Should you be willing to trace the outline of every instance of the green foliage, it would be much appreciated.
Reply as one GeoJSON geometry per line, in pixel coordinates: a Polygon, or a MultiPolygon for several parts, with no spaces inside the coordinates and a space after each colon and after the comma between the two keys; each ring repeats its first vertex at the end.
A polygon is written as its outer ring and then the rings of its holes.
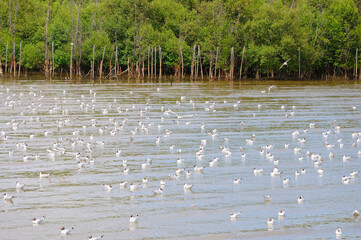
{"type": "MultiPolygon", "coordinates": [[[[144,59],[147,65],[149,47],[162,47],[163,72],[173,74],[180,65],[180,49],[182,49],[185,68],[186,72],[190,73],[194,45],[200,46],[204,72],[209,71],[211,61],[215,65],[216,48],[219,48],[218,65],[225,74],[230,70],[231,47],[235,49],[236,69],[240,67],[243,45],[246,49],[244,65],[247,69],[246,75],[253,77],[258,70],[263,74],[273,70],[276,75],[286,74],[298,76],[298,53],[300,49],[302,71],[309,76],[318,76],[325,73],[339,72],[355,67],[355,50],[361,46],[361,3],[355,0],[287,0],[279,1],[257,0],[143,0],[104,0],[100,1],[82,0],[80,6],[76,6],[76,1],[51,0],[48,34],[49,46],[54,43],[55,61],[56,69],[69,69],[71,43],[74,43],[74,60],[82,56],[81,63],[83,68],[89,68],[93,57],[93,45],[95,45],[95,60],[97,67],[102,57],[104,45],[106,47],[105,60],[109,61],[117,45],[119,64],[126,66],[129,58],[132,65],[144,59]],[[286,68],[278,71],[281,64],[291,57],[286,68]],[[76,32],[78,12],[79,16],[78,36],[76,32]]],[[[8,61],[11,59],[12,46],[15,40],[17,57],[19,52],[19,43],[22,42],[23,67],[33,70],[40,70],[44,69],[45,53],[45,31],[48,0],[0,0],[0,55],[3,62],[5,58],[6,43],[9,43],[8,61]],[[15,22],[15,2],[17,2],[17,18],[15,22]]]]}

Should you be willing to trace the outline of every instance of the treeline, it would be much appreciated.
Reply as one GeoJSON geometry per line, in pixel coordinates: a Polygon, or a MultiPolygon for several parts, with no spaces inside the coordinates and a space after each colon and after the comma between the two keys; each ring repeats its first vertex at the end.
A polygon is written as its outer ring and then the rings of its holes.
{"type": "Polygon", "coordinates": [[[6,74],[19,76],[23,70],[39,71],[50,77],[60,72],[69,77],[115,77],[121,72],[140,77],[170,75],[182,78],[186,75],[196,78],[214,79],[265,78],[325,78],[335,76],[361,79],[361,67],[358,49],[361,45],[361,4],[359,0],[185,0],[0,0],[0,63],[2,71],[6,74]]]}

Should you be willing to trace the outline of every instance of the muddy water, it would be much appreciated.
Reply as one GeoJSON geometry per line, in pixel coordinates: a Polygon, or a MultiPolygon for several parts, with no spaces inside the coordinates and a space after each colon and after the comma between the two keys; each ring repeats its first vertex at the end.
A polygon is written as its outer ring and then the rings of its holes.
{"type": "Polygon", "coordinates": [[[247,82],[242,84],[208,83],[151,83],[135,84],[131,83],[94,85],[85,84],[71,85],[65,82],[23,81],[17,82],[1,82],[0,95],[0,192],[14,196],[13,204],[2,201],[0,205],[1,239],[61,239],[60,230],[62,226],[75,229],[64,239],[86,239],[90,235],[104,235],[104,239],[269,239],[274,238],[291,239],[334,239],[337,226],[342,228],[342,237],[349,239],[361,239],[361,219],[354,219],[351,212],[361,208],[360,179],[352,177],[346,185],[341,176],[349,176],[351,171],[361,170],[361,142],[357,143],[357,133],[361,131],[361,83],[311,82],[247,82]],[[274,169],[274,160],[279,160],[278,166],[281,176],[270,177],[270,171],[274,169]],[[45,223],[33,226],[31,218],[45,216],[45,223]],[[159,189],[162,178],[166,182],[161,195],[154,195],[153,190],[159,189]],[[139,214],[138,224],[129,224],[130,214],[139,214]],[[229,213],[242,211],[238,219],[230,220],[229,213]],[[190,170],[190,177],[183,172],[175,176],[175,169],[190,170]],[[273,229],[267,228],[267,218],[274,218],[273,229]],[[25,184],[24,191],[15,189],[17,181],[25,184]],[[192,191],[184,191],[183,183],[193,184],[192,191]],[[194,172],[193,165],[207,167],[201,172],[194,172]],[[254,175],[253,168],[264,168],[263,174],[254,175]],[[136,191],[130,192],[129,183],[140,185],[136,191]],[[316,153],[321,155],[319,166],[314,165],[316,153]],[[306,168],[306,173],[295,178],[295,172],[306,168]],[[278,212],[284,208],[286,217],[279,220],[278,212]],[[130,172],[125,175],[123,163],[125,158],[130,172]],[[128,188],[119,188],[120,181],[128,181],[128,188]],[[39,178],[39,172],[51,174],[49,178],[39,178]],[[103,184],[112,184],[112,191],[105,190],[103,184]],[[219,162],[210,166],[209,161],[219,157],[219,162]],[[264,198],[268,193],[273,200],[265,203],[264,198]],[[305,197],[302,205],[297,202],[298,196],[305,197]],[[242,178],[241,184],[234,184],[235,178],[242,178]],[[283,185],[283,178],[290,178],[289,184],[283,185]],[[343,161],[342,155],[351,157],[350,161],[343,161]],[[148,158],[153,162],[142,169],[148,158]],[[298,130],[300,135],[293,137],[291,132],[298,130]],[[260,149],[272,144],[261,155],[260,149]],[[254,133],[253,145],[247,142],[254,133]],[[302,148],[298,154],[294,152],[295,147],[302,148]],[[147,185],[141,182],[145,176],[148,180],[147,185]],[[324,171],[323,176],[317,172],[321,167],[324,171]],[[203,151],[198,153],[203,139],[203,151]],[[266,153],[272,154],[274,159],[267,157],[266,153]],[[314,123],[316,128],[310,128],[310,123],[314,123]],[[328,158],[331,151],[335,157],[328,158]],[[177,164],[179,158],[185,159],[177,164]]]}

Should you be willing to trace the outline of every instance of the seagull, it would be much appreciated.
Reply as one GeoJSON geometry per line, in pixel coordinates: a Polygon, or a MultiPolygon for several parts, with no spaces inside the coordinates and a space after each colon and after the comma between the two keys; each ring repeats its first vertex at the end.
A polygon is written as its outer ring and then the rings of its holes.
{"type": "Polygon", "coordinates": [[[105,236],[103,235],[102,235],[98,237],[88,236],[88,239],[90,240],[99,240],[103,238],[105,236]]]}
{"type": "Polygon", "coordinates": [[[284,218],[285,216],[285,211],[284,210],[280,210],[278,214],[279,218],[284,218]]]}
{"type": "Polygon", "coordinates": [[[25,184],[21,184],[21,183],[17,181],[16,184],[16,190],[24,190],[25,184]]]}
{"type": "Polygon", "coordinates": [[[107,185],[109,184],[103,184],[104,189],[108,191],[109,192],[113,191],[112,190],[112,185],[111,184],[107,185]]]}
{"type": "Polygon", "coordinates": [[[61,230],[61,236],[64,236],[69,235],[74,228],[73,226],[71,229],[67,229],[64,227],[62,227],[61,230]]]}
{"type": "Polygon", "coordinates": [[[161,195],[163,190],[162,188],[158,188],[160,189],[153,190],[154,195],[161,195]]]}
{"type": "Polygon", "coordinates": [[[271,196],[269,194],[264,196],[264,201],[266,202],[270,202],[271,200],[271,196]]]}
{"type": "Polygon", "coordinates": [[[47,174],[40,172],[39,175],[40,179],[43,178],[49,178],[50,174],[49,173],[47,174]]]}
{"type": "Polygon", "coordinates": [[[273,227],[274,220],[271,218],[269,218],[267,222],[267,225],[269,229],[272,229],[273,227]]]}
{"type": "Polygon", "coordinates": [[[35,225],[43,223],[45,220],[45,216],[40,217],[42,218],[32,218],[32,223],[35,225]]]}
{"type": "Polygon", "coordinates": [[[13,200],[14,196],[11,196],[6,193],[4,193],[4,195],[3,199],[6,205],[7,202],[11,202],[9,203],[13,204],[13,200]]]}
{"type": "Polygon", "coordinates": [[[204,167],[199,166],[195,165],[194,166],[194,171],[197,172],[202,172],[204,168],[204,167]]]}
{"type": "Polygon", "coordinates": [[[349,177],[343,176],[342,179],[343,184],[349,184],[351,182],[351,178],[349,177]]]}
{"type": "Polygon", "coordinates": [[[124,181],[120,182],[120,188],[126,188],[128,183],[127,181],[124,181]]]}
{"type": "Polygon", "coordinates": [[[289,61],[292,59],[290,58],[284,62],[280,67],[279,70],[282,69],[283,66],[287,66],[288,65],[288,61],[289,61]]]}
{"type": "Polygon", "coordinates": [[[355,210],[353,211],[353,215],[356,219],[360,214],[360,212],[358,210],[355,210]]]}
{"type": "Polygon", "coordinates": [[[230,215],[230,220],[236,220],[238,217],[239,219],[239,217],[241,214],[240,210],[239,212],[233,213],[228,214],[230,215]]]}
{"type": "Polygon", "coordinates": [[[234,184],[237,185],[235,184],[240,184],[240,183],[242,179],[243,178],[237,178],[239,179],[234,179],[234,184]]]}
{"type": "Polygon", "coordinates": [[[139,218],[138,213],[135,217],[135,215],[130,215],[129,222],[132,223],[137,223],[138,221],[138,216],[139,218]]]}
{"type": "Polygon", "coordinates": [[[299,204],[303,203],[304,199],[301,195],[298,199],[298,204],[299,204]]]}
{"type": "Polygon", "coordinates": [[[139,188],[139,185],[133,185],[133,183],[131,183],[130,186],[130,192],[133,192],[139,188]]]}
{"type": "Polygon", "coordinates": [[[148,180],[145,176],[142,180],[143,184],[147,184],[148,182],[148,180]]]}
{"type": "Polygon", "coordinates": [[[346,162],[351,160],[351,157],[349,156],[342,155],[343,159],[343,162],[346,162]]]}
{"type": "Polygon", "coordinates": [[[254,175],[259,175],[263,173],[263,169],[260,169],[254,168],[254,175]]]}
{"type": "Polygon", "coordinates": [[[166,184],[164,179],[161,179],[160,184],[163,188],[165,185],[166,184]]]}
{"type": "Polygon", "coordinates": [[[336,236],[336,237],[340,237],[342,234],[341,228],[339,227],[338,227],[335,232],[336,236]]]}
{"type": "Polygon", "coordinates": [[[289,184],[290,180],[290,178],[286,178],[284,179],[283,180],[283,185],[285,185],[289,184]]]}
{"type": "Polygon", "coordinates": [[[351,171],[350,173],[350,177],[354,178],[358,176],[359,171],[351,171]]]}
{"type": "Polygon", "coordinates": [[[184,190],[192,190],[193,185],[191,184],[185,183],[184,186],[184,190]]]}

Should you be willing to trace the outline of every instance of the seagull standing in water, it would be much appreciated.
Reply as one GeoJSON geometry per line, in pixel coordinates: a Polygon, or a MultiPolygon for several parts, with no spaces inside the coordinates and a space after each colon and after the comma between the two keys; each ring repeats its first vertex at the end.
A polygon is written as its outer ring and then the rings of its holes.
{"type": "Polygon", "coordinates": [[[274,222],[273,218],[269,218],[267,222],[268,228],[269,229],[273,229],[273,226],[274,222]]]}
{"type": "Polygon", "coordinates": [[[340,238],[342,234],[341,228],[339,227],[338,227],[335,232],[337,238],[340,238]]]}

